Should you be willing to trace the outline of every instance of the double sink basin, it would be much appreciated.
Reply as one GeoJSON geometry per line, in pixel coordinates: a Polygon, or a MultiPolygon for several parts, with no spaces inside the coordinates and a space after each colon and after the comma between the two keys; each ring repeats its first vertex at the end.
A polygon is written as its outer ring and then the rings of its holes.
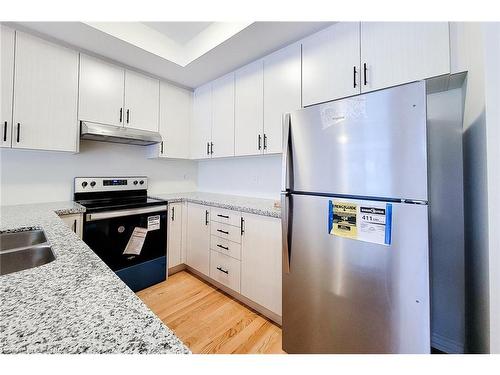
{"type": "Polygon", "coordinates": [[[24,231],[0,233],[0,275],[4,275],[23,270],[40,266],[51,262],[56,259],[54,254],[43,230],[37,229],[24,231]]]}

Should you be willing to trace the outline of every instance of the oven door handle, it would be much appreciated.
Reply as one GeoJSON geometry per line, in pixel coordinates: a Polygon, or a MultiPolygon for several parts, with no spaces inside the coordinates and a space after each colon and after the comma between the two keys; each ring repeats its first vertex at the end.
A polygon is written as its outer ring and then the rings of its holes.
{"type": "Polygon", "coordinates": [[[158,206],[154,206],[145,208],[141,208],[121,210],[117,210],[86,214],[86,221],[93,221],[107,219],[111,218],[128,216],[140,214],[150,213],[162,211],[167,211],[167,205],[160,205],[158,206]]]}

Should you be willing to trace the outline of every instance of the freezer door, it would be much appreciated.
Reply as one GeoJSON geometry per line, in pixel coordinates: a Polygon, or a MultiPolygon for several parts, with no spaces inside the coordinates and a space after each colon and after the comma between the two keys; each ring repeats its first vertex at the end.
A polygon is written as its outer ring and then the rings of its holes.
{"type": "Polygon", "coordinates": [[[329,234],[329,201],[349,202],[365,206],[382,202],[375,202],[290,194],[287,199],[288,240],[283,250],[290,265],[283,270],[283,349],[289,353],[430,353],[429,286],[427,205],[392,203],[392,232],[390,245],[383,245],[351,239],[329,234]]]}
{"type": "Polygon", "coordinates": [[[282,187],[293,191],[340,194],[363,197],[379,197],[427,201],[426,115],[425,85],[423,81],[327,103],[290,113],[290,132],[286,131],[286,122],[283,135],[289,134],[289,138],[282,143],[290,148],[283,153],[284,158],[289,156],[291,163],[284,162],[284,166],[289,165],[291,169],[289,186],[282,187]]]}

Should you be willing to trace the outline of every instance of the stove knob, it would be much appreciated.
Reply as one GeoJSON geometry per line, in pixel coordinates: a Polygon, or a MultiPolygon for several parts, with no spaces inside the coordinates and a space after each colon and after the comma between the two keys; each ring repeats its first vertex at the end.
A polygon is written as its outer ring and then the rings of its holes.
{"type": "Polygon", "coordinates": [[[144,181],[142,179],[140,182],[140,185],[143,185],[144,183],[144,181]]]}
{"type": "Polygon", "coordinates": [[[83,181],[81,185],[82,185],[83,189],[84,188],[89,184],[85,181],[83,181]]]}
{"type": "Polygon", "coordinates": [[[138,183],[138,181],[136,180],[132,183],[135,185],[139,184],[138,183]]]}
{"type": "Polygon", "coordinates": [[[95,181],[91,181],[90,186],[93,187],[97,184],[96,183],[95,181]]]}

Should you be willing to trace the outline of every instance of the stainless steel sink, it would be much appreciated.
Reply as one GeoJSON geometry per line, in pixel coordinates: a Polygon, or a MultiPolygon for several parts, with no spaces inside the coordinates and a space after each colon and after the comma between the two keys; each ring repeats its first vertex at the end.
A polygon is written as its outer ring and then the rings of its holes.
{"type": "Polygon", "coordinates": [[[15,272],[35,267],[52,262],[56,258],[44,233],[42,230],[31,230],[25,231],[9,233],[0,233],[0,275],[4,275],[15,272]]]}
{"type": "Polygon", "coordinates": [[[0,233],[0,251],[27,247],[40,244],[48,242],[43,230],[27,230],[29,231],[24,231],[8,233],[0,233]]]}

